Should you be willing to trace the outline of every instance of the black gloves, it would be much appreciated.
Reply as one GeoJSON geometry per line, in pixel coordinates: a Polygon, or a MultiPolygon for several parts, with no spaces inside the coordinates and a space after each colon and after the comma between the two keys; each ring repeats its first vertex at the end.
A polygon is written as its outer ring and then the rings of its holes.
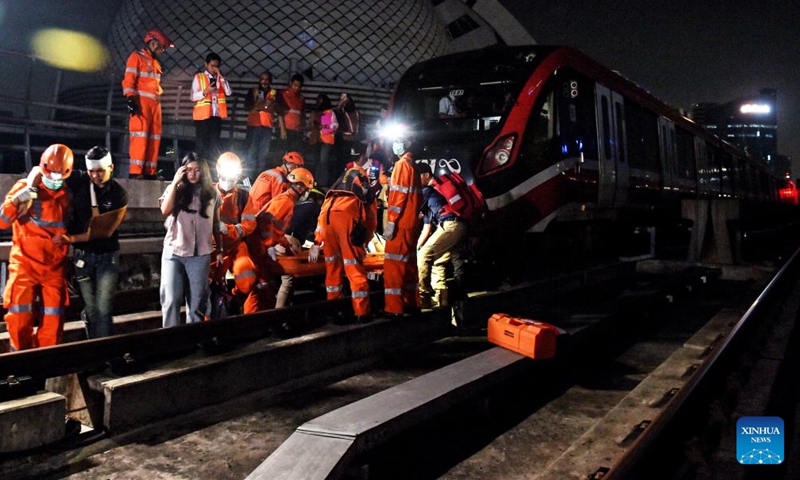
{"type": "Polygon", "coordinates": [[[131,96],[127,97],[127,108],[130,115],[132,116],[140,114],[139,106],[137,100],[138,99],[134,96],[131,96]]]}

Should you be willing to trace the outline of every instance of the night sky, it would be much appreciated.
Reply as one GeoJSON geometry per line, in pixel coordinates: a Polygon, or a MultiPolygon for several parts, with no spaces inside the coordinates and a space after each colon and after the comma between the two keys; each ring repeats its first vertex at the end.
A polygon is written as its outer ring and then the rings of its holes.
{"type": "MultiPolygon", "coordinates": [[[[724,102],[755,94],[763,87],[778,89],[779,153],[792,156],[795,164],[793,176],[800,176],[800,43],[797,38],[797,22],[800,18],[800,2],[789,1],[697,0],[617,0],[601,2],[570,0],[501,0],[502,4],[525,25],[539,44],[567,44],[578,48],[647,89],[670,105],[689,111],[694,102],[724,102]]],[[[26,50],[28,38],[35,27],[44,25],[80,29],[105,40],[120,0],[0,0],[0,50],[26,50]]],[[[18,64],[1,55],[4,66],[0,71],[0,85],[5,92],[18,83],[25,71],[14,71],[18,64]]]]}

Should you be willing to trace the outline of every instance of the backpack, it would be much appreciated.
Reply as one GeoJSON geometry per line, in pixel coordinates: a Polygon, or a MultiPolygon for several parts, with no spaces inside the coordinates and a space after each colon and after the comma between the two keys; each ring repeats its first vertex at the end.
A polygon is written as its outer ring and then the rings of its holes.
{"type": "Polygon", "coordinates": [[[466,221],[473,221],[480,217],[487,209],[486,203],[482,195],[474,183],[468,184],[457,172],[452,172],[434,178],[433,188],[447,200],[448,204],[445,208],[447,212],[452,212],[458,217],[466,221]]]}

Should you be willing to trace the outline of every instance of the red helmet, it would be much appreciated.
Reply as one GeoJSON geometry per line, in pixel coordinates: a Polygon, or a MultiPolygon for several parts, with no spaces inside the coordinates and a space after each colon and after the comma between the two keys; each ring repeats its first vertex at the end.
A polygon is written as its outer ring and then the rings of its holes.
{"type": "Polygon", "coordinates": [[[315,183],[313,175],[310,171],[304,168],[300,167],[293,170],[287,176],[287,180],[291,183],[300,183],[306,186],[309,190],[314,188],[315,183]]]}
{"type": "Polygon", "coordinates": [[[73,168],[73,163],[74,159],[72,150],[64,144],[53,144],[42,153],[39,166],[44,174],[49,176],[52,173],[57,173],[61,175],[61,179],[66,179],[71,175],[73,168]]]}
{"type": "Polygon", "coordinates": [[[304,160],[303,156],[299,153],[294,151],[292,151],[285,154],[282,160],[287,163],[294,164],[301,167],[304,166],[304,160]]]}
{"type": "Polygon", "coordinates": [[[164,33],[157,29],[153,29],[146,33],[144,37],[144,43],[147,43],[151,40],[155,39],[165,47],[174,47],[174,44],[170,40],[164,33]]]}

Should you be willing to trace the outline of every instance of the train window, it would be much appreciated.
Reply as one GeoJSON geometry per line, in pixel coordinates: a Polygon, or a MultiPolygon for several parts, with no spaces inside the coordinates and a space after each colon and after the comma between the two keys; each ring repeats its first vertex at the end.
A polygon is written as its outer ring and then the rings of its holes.
{"type": "Polygon", "coordinates": [[[613,156],[611,151],[612,144],[610,128],[611,128],[609,116],[609,103],[607,97],[603,96],[601,99],[601,112],[603,132],[604,158],[609,159],[613,156]]]}
{"type": "Polygon", "coordinates": [[[555,121],[556,115],[555,92],[552,79],[541,91],[533,108],[526,129],[526,134],[523,141],[522,150],[524,155],[526,167],[532,172],[537,172],[551,165],[558,160],[556,148],[556,130],[555,121]]]}
{"type": "Polygon", "coordinates": [[[597,131],[595,111],[594,86],[593,82],[582,75],[563,67],[557,72],[556,77],[560,90],[557,100],[557,106],[556,115],[558,119],[557,132],[561,145],[561,157],[566,158],[583,156],[589,159],[597,159],[597,131]]]}
{"type": "Polygon", "coordinates": [[[694,180],[696,177],[694,142],[694,138],[692,134],[676,126],[677,146],[678,174],[681,178],[694,180]]]}
{"type": "Polygon", "coordinates": [[[627,153],[630,167],[653,171],[658,171],[658,157],[659,153],[657,115],[626,99],[625,104],[625,126],[627,130],[627,153]]]}
{"type": "Polygon", "coordinates": [[[615,115],[617,131],[616,136],[617,145],[619,146],[619,161],[624,163],[627,157],[626,152],[626,146],[624,140],[624,127],[622,107],[621,103],[615,103],[615,115]]]}

